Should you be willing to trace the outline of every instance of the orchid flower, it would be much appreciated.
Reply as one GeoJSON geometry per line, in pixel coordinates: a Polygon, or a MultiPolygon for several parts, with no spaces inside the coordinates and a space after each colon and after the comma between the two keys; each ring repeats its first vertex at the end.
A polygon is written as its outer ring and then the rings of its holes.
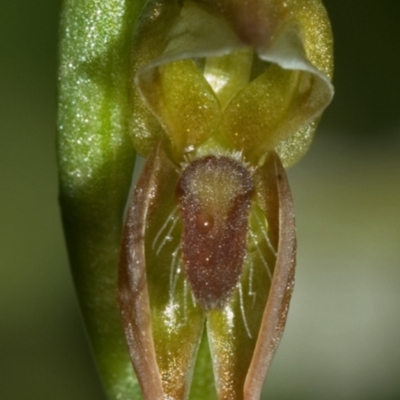
{"type": "Polygon", "coordinates": [[[162,399],[202,399],[251,400],[260,399],[262,385],[284,328],[294,283],[296,243],[292,200],[284,168],[298,161],[308,149],[321,114],[332,99],[332,39],[328,17],[320,0],[153,0],[132,2],[120,0],[65,1],[61,47],[59,132],[58,144],[62,211],[74,279],[101,376],[110,399],[162,399]],[[135,152],[147,160],[130,197],[129,192],[135,152]]]}

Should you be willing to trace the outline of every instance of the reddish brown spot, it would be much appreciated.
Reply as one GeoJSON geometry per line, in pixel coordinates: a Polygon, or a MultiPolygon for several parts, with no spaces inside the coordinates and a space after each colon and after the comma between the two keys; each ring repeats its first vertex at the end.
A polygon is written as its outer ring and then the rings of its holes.
{"type": "Polygon", "coordinates": [[[214,224],[214,219],[212,215],[207,213],[199,213],[196,217],[196,228],[200,234],[207,234],[212,228],[214,224]]]}
{"type": "Polygon", "coordinates": [[[231,294],[239,280],[246,251],[246,239],[248,228],[248,220],[251,196],[254,190],[253,182],[250,174],[246,167],[240,162],[228,157],[208,156],[194,161],[185,168],[178,183],[177,191],[183,227],[181,247],[183,260],[188,280],[195,297],[202,307],[207,310],[222,307],[231,294]]]}

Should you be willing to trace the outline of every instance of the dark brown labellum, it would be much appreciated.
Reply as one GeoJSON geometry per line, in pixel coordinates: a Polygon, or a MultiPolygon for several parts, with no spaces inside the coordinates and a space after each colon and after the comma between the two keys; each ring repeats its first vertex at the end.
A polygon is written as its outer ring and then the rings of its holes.
{"type": "Polygon", "coordinates": [[[248,229],[248,221],[251,197],[254,191],[254,186],[250,172],[242,163],[232,158],[221,156],[208,156],[191,162],[183,171],[178,184],[177,191],[180,211],[183,227],[181,246],[183,262],[185,267],[187,277],[193,293],[200,305],[206,310],[222,307],[234,289],[239,280],[246,252],[246,240],[248,229]]]}

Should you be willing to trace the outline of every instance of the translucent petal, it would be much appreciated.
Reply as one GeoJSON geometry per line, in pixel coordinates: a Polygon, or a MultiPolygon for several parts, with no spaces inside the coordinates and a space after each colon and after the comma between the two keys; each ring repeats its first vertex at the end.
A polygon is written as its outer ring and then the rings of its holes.
{"type": "Polygon", "coordinates": [[[174,193],[178,176],[174,166],[158,145],[147,161],[143,172],[134,192],[125,225],[121,252],[119,282],[119,294],[121,313],[130,354],[142,389],[144,398],[148,400],[165,398],[179,400],[188,397],[196,356],[203,330],[205,317],[203,311],[199,308],[190,292],[184,275],[180,251],[181,224],[177,212],[174,193]]]}
{"type": "Polygon", "coordinates": [[[277,156],[273,153],[255,175],[258,196],[252,207],[247,247],[247,257],[240,282],[235,292],[227,304],[221,309],[211,310],[207,318],[207,325],[218,395],[220,400],[259,399],[263,382],[273,355],[281,336],[286,319],[289,302],[293,286],[295,251],[295,231],[291,199],[284,170],[277,156]]]}

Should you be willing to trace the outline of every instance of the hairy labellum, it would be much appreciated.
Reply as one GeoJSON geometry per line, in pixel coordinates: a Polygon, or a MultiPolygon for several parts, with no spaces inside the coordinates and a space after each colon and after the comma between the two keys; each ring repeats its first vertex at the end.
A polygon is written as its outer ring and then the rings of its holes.
{"type": "Polygon", "coordinates": [[[194,295],[198,301],[205,310],[221,307],[232,292],[239,280],[246,252],[246,241],[251,197],[254,191],[254,187],[250,173],[242,164],[232,158],[224,157],[209,156],[194,161],[185,168],[179,180],[177,190],[183,226],[182,240],[181,244],[183,260],[188,280],[194,295]]]}

